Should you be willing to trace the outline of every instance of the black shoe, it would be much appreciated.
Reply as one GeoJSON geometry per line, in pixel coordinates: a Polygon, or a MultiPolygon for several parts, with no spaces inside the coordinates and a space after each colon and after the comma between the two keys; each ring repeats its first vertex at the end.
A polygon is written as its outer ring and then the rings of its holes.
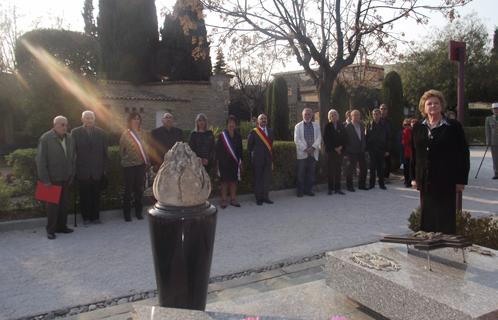
{"type": "Polygon", "coordinates": [[[379,189],[386,190],[386,186],[382,185],[378,187],[381,188],[379,189]]]}
{"type": "Polygon", "coordinates": [[[132,220],[130,216],[125,216],[124,218],[125,222],[131,222],[132,220]]]}
{"type": "Polygon", "coordinates": [[[237,202],[235,200],[231,200],[233,201],[230,201],[230,205],[236,207],[241,207],[241,205],[237,202]]]}
{"type": "Polygon", "coordinates": [[[269,204],[273,204],[274,202],[272,200],[268,199],[264,199],[263,202],[269,204]]]}
{"type": "Polygon", "coordinates": [[[143,215],[138,215],[136,216],[137,220],[143,220],[144,219],[143,215]]]}
{"type": "Polygon", "coordinates": [[[347,188],[347,191],[351,192],[355,192],[355,189],[351,187],[352,188],[347,188]]]}
{"type": "Polygon", "coordinates": [[[495,180],[498,179],[498,176],[495,176],[491,179],[495,180]]]}
{"type": "Polygon", "coordinates": [[[303,194],[302,193],[298,193],[297,196],[299,198],[303,197],[303,194]]]}
{"type": "Polygon", "coordinates": [[[340,190],[335,191],[336,194],[345,195],[345,193],[340,190]]]}
{"type": "Polygon", "coordinates": [[[66,228],[56,231],[56,233],[60,233],[67,234],[72,233],[74,230],[70,228],[66,227],[66,228]]]}
{"type": "Polygon", "coordinates": [[[332,195],[332,190],[328,190],[328,195],[332,195]]]}
{"type": "Polygon", "coordinates": [[[314,196],[316,195],[312,192],[308,192],[310,193],[304,193],[308,196],[314,196]]]}
{"type": "Polygon", "coordinates": [[[259,200],[257,200],[256,203],[259,207],[260,206],[263,204],[263,201],[259,200]]]}
{"type": "Polygon", "coordinates": [[[360,187],[357,189],[362,190],[369,190],[369,188],[365,187],[360,187]]]}
{"type": "Polygon", "coordinates": [[[47,233],[47,237],[49,240],[53,240],[56,239],[56,235],[53,233],[47,233]]]}

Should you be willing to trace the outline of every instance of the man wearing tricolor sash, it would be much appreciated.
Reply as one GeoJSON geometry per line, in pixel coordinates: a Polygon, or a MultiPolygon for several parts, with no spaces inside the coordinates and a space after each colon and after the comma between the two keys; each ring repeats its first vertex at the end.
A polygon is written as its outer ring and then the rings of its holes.
{"type": "Polygon", "coordinates": [[[248,150],[253,170],[254,178],[254,189],[257,205],[261,205],[264,203],[271,204],[274,202],[269,199],[269,194],[272,172],[272,156],[273,134],[272,130],[267,127],[267,116],[263,114],[260,114],[257,119],[257,127],[250,132],[248,138],[248,150]]]}

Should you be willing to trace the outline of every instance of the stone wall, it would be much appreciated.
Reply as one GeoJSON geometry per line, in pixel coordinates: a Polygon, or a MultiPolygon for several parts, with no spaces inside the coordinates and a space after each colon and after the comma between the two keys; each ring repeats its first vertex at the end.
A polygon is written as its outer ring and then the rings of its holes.
{"type": "Polygon", "coordinates": [[[99,81],[102,102],[116,120],[110,124],[112,131],[121,131],[126,125],[126,118],[129,113],[135,111],[140,113],[143,119],[142,126],[148,132],[160,124],[160,118],[165,111],[173,114],[175,119],[175,126],[188,131],[193,128],[196,115],[201,112],[206,114],[209,120],[209,125],[215,127],[223,127],[228,114],[229,94],[229,77],[217,75],[212,77],[210,81],[187,81],[152,83],[136,86],[124,81],[99,81]]]}

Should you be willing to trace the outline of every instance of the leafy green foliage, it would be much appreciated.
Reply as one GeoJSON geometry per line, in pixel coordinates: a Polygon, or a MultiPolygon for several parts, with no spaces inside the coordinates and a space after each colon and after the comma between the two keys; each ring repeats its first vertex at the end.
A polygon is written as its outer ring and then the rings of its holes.
{"type": "Polygon", "coordinates": [[[465,97],[466,103],[470,101],[482,101],[493,102],[498,100],[498,79],[496,75],[498,71],[498,63],[495,56],[494,63],[492,57],[492,53],[488,48],[488,36],[485,25],[475,16],[467,16],[452,23],[442,30],[435,32],[433,38],[424,40],[424,43],[419,45],[420,50],[414,52],[405,57],[403,63],[397,68],[403,80],[404,92],[409,103],[414,106],[418,106],[419,99],[426,90],[435,89],[443,92],[447,101],[448,109],[454,110],[457,102],[456,88],[457,84],[457,65],[448,59],[448,46],[449,40],[462,41],[466,42],[467,58],[465,65],[465,97]]]}
{"type": "Polygon", "coordinates": [[[130,81],[138,84],[158,79],[155,73],[155,56],[159,40],[157,14],[154,0],[99,0],[98,38],[102,54],[100,72],[103,79],[130,81]]]}
{"type": "Polygon", "coordinates": [[[209,54],[209,45],[205,23],[203,16],[203,5],[197,0],[177,0],[172,15],[166,15],[161,32],[161,41],[157,54],[158,68],[160,73],[167,76],[171,80],[201,80],[208,81],[211,75],[211,60],[209,54]]]}
{"type": "Polygon", "coordinates": [[[339,114],[340,118],[340,119],[345,120],[344,117],[346,111],[349,110],[349,100],[348,93],[345,87],[341,82],[337,82],[333,90],[331,98],[331,108],[335,109],[339,114]]]}
{"type": "MultiPolygon", "coordinates": [[[[495,218],[490,216],[486,217],[473,218],[469,212],[465,211],[458,211],[456,215],[456,233],[464,236],[473,243],[479,245],[497,250],[498,248],[498,220],[495,218]]],[[[419,207],[409,216],[409,228],[415,232],[420,230],[421,211],[419,207]]]]}
{"type": "Polygon", "coordinates": [[[21,109],[26,120],[19,130],[29,143],[33,145],[40,135],[51,127],[52,119],[57,115],[62,114],[66,116],[72,124],[79,122],[82,109],[78,100],[60,87],[40,65],[21,42],[26,41],[33,46],[42,48],[77,75],[88,78],[95,78],[99,54],[98,45],[95,39],[82,33],[63,30],[39,29],[25,33],[18,39],[15,50],[18,70],[28,89],[23,92],[24,98],[21,109]]]}

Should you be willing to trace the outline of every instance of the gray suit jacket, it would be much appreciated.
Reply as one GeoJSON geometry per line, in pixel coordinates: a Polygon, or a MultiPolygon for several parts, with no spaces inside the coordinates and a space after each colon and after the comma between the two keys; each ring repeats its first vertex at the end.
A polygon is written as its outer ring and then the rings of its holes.
{"type": "Polygon", "coordinates": [[[63,182],[71,180],[74,175],[74,144],[71,136],[67,134],[65,139],[66,145],[66,154],[64,151],[60,139],[54,130],[49,130],[40,137],[36,159],[37,170],[39,180],[46,184],[57,182],[63,182]]]}
{"type": "Polygon", "coordinates": [[[81,180],[87,180],[91,178],[95,180],[100,180],[105,172],[108,161],[108,150],[107,152],[108,145],[106,133],[101,128],[97,127],[92,128],[92,132],[90,136],[84,127],[80,126],[72,130],[71,135],[74,141],[76,158],[76,177],[81,180]]]}
{"type": "Polygon", "coordinates": [[[486,117],[485,123],[486,143],[487,145],[494,146],[494,147],[498,146],[498,122],[495,117],[495,115],[486,117]]]}

